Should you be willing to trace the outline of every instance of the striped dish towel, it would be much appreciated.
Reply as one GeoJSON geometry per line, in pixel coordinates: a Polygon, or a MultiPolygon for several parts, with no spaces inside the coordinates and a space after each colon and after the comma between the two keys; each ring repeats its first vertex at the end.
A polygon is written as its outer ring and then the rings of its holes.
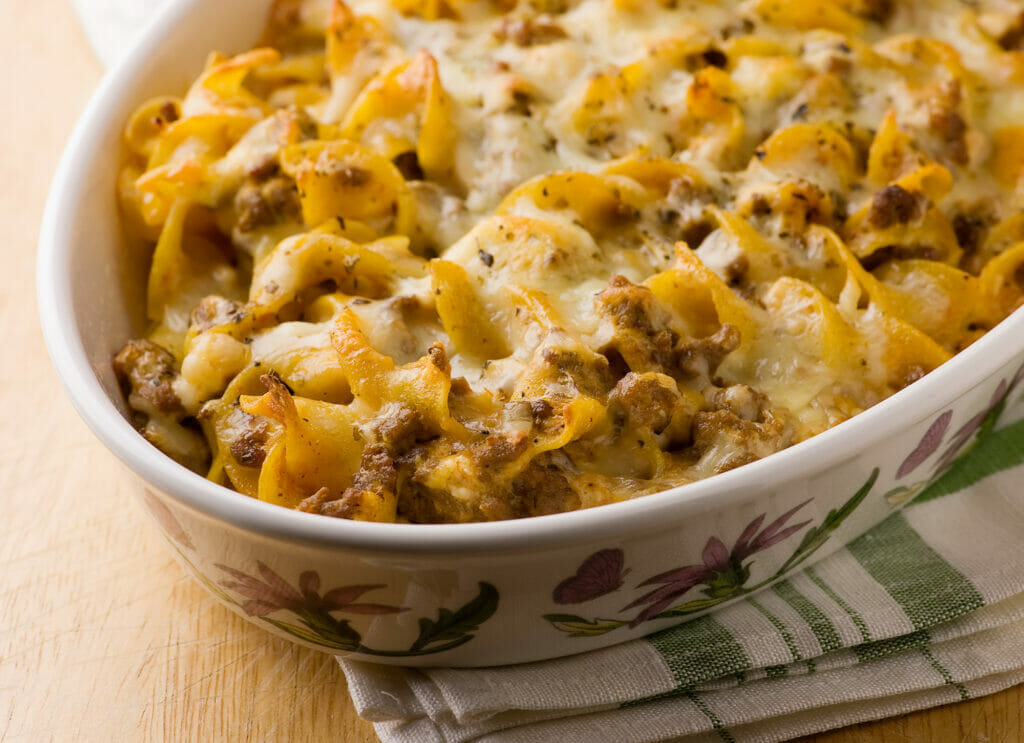
{"type": "Polygon", "coordinates": [[[484,741],[491,743],[697,741],[776,741],[991,693],[1024,682],[1024,420],[985,436],[917,500],[835,554],[791,578],[711,614],[642,639],[577,656],[516,666],[478,669],[403,669],[340,659],[359,715],[373,722],[385,743],[484,741]]]}

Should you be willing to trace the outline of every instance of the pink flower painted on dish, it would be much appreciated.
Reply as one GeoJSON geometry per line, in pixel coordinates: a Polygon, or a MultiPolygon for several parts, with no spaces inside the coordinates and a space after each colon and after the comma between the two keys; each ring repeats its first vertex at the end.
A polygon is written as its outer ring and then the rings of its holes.
{"type": "Polygon", "coordinates": [[[497,611],[499,599],[498,591],[490,583],[480,582],[478,595],[454,610],[438,606],[436,620],[424,615],[418,619],[419,634],[407,649],[382,649],[363,645],[361,633],[346,619],[335,617],[332,612],[367,615],[393,614],[408,611],[405,607],[356,601],[365,593],[387,587],[382,584],[366,584],[343,586],[320,593],[321,581],[316,571],[306,571],[300,574],[296,588],[261,561],[256,561],[258,576],[221,564],[215,565],[234,580],[222,580],[219,585],[241,597],[241,602],[228,598],[250,616],[257,617],[280,630],[307,642],[337,651],[354,652],[377,656],[402,657],[438,653],[452,649],[472,640],[480,626],[497,611]],[[291,612],[298,621],[270,616],[279,611],[291,612]]]}
{"type": "Polygon", "coordinates": [[[298,589],[294,588],[279,575],[262,562],[257,562],[259,578],[222,564],[216,565],[219,569],[232,576],[235,580],[222,581],[220,585],[241,595],[246,599],[240,606],[250,616],[264,617],[275,611],[286,610],[297,613],[338,611],[354,614],[386,614],[404,611],[401,607],[371,603],[355,603],[358,598],[368,591],[383,588],[383,584],[346,586],[332,589],[320,596],[320,579],[316,571],[305,571],[299,576],[298,589]]]}
{"type": "Polygon", "coordinates": [[[896,479],[901,479],[910,474],[938,449],[952,418],[952,410],[947,410],[936,419],[930,426],[913,452],[903,461],[896,474],[896,479]]]}
{"type": "Polygon", "coordinates": [[[810,524],[810,520],[787,526],[787,522],[811,500],[807,500],[786,512],[759,532],[766,517],[764,513],[748,524],[730,551],[720,539],[714,536],[708,539],[703,551],[701,564],[685,566],[656,575],[640,584],[642,586],[661,585],[622,608],[623,611],[641,606],[646,606],[629,624],[631,628],[656,616],[666,609],[677,599],[698,585],[706,585],[704,592],[710,599],[720,601],[744,591],[744,586],[750,576],[750,563],[744,564],[744,560],[757,553],[781,542],[810,524]]]}
{"type": "MultiPolygon", "coordinates": [[[[1024,379],[1024,365],[1022,365],[1011,380],[1002,379],[994,391],[987,406],[960,426],[952,435],[944,450],[934,464],[933,472],[938,473],[947,469],[975,437],[982,438],[985,433],[994,429],[1009,401],[1011,395],[1024,379]]],[[[953,416],[953,410],[946,410],[930,426],[913,452],[903,461],[896,474],[897,479],[901,479],[909,475],[937,451],[942,444],[953,416]]]]}
{"type": "MultiPolygon", "coordinates": [[[[811,519],[790,525],[791,519],[812,500],[807,500],[792,508],[762,528],[767,514],[760,515],[745,527],[730,551],[717,536],[711,536],[703,547],[700,564],[687,565],[659,573],[638,584],[639,587],[657,586],[622,608],[619,613],[643,607],[633,619],[621,619],[617,617],[585,616],[559,612],[542,615],[554,628],[572,637],[596,637],[624,627],[634,628],[647,621],[693,615],[757,590],[785,576],[810,558],[829,541],[872,491],[881,471],[876,467],[857,491],[841,505],[829,511],[816,526],[810,526],[811,519]],[[803,534],[790,556],[772,573],[753,585],[746,585],[751,576],[751,556],[781,543],[803,529],[803,534]],[[673,603],[698,586],[703,586],[703,596],[678,604],[673,603]]],[[[553,595],[556,603],[579,603],[620,589],[624,574],[621,550],[605,549],[593,554],[584,561],[574,575],[558,584],[553,595]]]]}

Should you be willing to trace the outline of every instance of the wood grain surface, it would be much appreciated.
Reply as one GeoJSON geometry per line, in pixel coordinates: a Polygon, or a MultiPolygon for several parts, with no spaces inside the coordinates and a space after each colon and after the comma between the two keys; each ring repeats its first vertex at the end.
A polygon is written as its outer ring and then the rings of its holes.
{"type": "MultiPolygon", "coordinates": [[[[376,740],[371,725],[356,716],[334,659],[274,639],[220,607],[182,573],[131,497],[129,478],[79,421],[52,372],[38,328],[34,282],[35,245],[45,193],[63,142],[101,74],[65,0],[0,0],[0,68],[3,80],[0,126],[0,205],[4,263],[0,276],[0,323],[4,336],[0,365],[0,624],[0,741],[342,741],[364,743],[376,740]]],[[[804,739],[818,743],[889,743],[899,741],[1022,741],[1024,693],[1020,687],[986,698],[804,739]]]]}

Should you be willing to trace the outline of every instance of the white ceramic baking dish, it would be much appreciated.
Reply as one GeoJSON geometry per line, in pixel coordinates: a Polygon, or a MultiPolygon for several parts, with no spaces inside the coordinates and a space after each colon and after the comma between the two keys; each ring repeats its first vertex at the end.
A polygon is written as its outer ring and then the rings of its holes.
{"type": "Polygon", "coordinates": [[[352,522],[286,510],[222,488],[184,469],[148,444],[130,424],[109,361],[128,338],[139,336],[145,266],[126,262],[115,198],[121,126],[139,102],[159,92],[185,90],[211,48],[233,53],[250,47],[260,34],[269,0],[185,0],[169,5],[122,63],[105,78],[74,131],[55,177],[40,237],[38,280],[41,319],[50,354],[71,399],[92,430],[134,475],[144,504],[186,569],[231,609],[287,638],[327,651],[407,665],[487,665],[529,661],[589,650],[650,633],[697,615],[819,559],[876,524],[942,472],[971,440],[979,425],[1019,397],[1024,350],[1024,312],[1020,311],[955,359],[876,407],[806,442],[752,464],[682,488],[596,509],[510,522],[448,525],[410,525],[352,522]]]}

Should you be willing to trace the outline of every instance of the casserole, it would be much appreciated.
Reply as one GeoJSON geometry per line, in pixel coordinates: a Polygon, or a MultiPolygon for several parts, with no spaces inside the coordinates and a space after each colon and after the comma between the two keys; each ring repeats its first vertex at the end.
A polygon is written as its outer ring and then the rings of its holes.
{"type": "Polygon", "coordinates": [[[425,525],[356,523],[287,511],[229,491],[185,470],[150,447],[131,427],[109,361],[127,338],[139,336],[145,261],[125,262],[114,194],[117,166],[109,154],[117,150],[121,124],[139,100],[154,90],[181,89],[194,77],[208,48],[242,51],[258,36],[263,16],[253,8],[234,20],[233,5],[184,2],[168,9],[103,85],[75,131],[55,180],[41,235],[39,273],[41,314],[48,347],[71,398],[91,428],[138,477],[144,502],[185,567],[231,608],[298,642],[383,662],[466,665],[520,662],[590,649],[645,634],[704,611],[823,556],[876,523],[946,468],[988,415],[990,420],[1018,397],[1024,333],[1020,311],[951,360],[909,387],[841,425],[761,461],[676,489],[590,510],[487,524],[425,525]],[[677,579],[686,567],[700,582],[677,579]]]}

